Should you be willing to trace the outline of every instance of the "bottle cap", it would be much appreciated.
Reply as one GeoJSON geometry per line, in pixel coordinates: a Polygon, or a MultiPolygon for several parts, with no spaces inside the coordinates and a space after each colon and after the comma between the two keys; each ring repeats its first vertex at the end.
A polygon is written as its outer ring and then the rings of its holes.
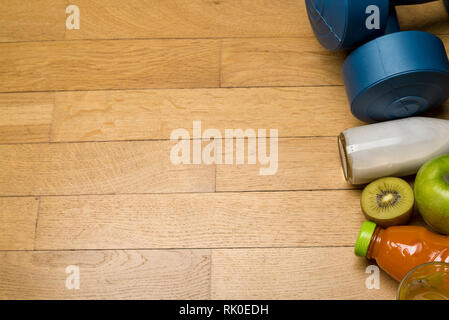
{"type": "Polygon", "coordinates": [[[354,251],[356,255],[362,257],[366,257],[367,252],[374,232],[376,228],[376,224],[372,222],[368,221],[365,221],[362,226],[359,233],[355,246],[354,251]]]}

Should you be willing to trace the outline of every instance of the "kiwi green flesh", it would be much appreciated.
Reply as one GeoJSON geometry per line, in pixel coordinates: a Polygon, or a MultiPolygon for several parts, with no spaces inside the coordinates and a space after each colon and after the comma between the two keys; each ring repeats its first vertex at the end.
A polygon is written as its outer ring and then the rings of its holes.
{"type": "Polygon", "coordinates": [[[361,203],[363,213],[368,220],[372,221],[381,226],[386,227],[397,225],[406,224],[410,219],[413,213],[414,199],[413,191],[409,184],[403,180],[398,178],[383,178],[373,182],[366,187],[362,194],[361,203]]]}

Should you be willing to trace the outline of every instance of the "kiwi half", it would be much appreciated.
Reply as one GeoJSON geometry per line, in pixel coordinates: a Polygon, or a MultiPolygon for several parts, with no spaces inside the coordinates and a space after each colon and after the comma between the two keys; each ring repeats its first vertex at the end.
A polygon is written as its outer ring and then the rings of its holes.
{"type": "Polygon", "coordinates": [[[409,184],[403,179],[392,177],[378,179],[372,182],[363,190],[361,198],[361,204],[362,210],[367,219],[381,226],[386,227],[397,225],[406,224],[412,216],[414,204],[414,195],[413,190],[409,184]]]}

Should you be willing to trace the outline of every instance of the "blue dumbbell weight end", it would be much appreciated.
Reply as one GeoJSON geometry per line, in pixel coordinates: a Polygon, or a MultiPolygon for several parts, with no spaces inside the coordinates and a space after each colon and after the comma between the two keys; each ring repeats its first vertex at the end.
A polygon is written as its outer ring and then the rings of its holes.
{"type": "MultiPolygon", "coordinates": [[[[396,14],[395,6],[426,3],[437,0],[305,0],[310,23],[317,38],[324,47],[330,50],[347,49],[362,45],[350,54],[343,65],[343,78],[353,114],[358,118],[367,122],[374,122],[400,118],[415,115],[444,102],[449,96],[449,61],[443,44],[440,39],[429,33],[414,31],[401,32],[396,14]],[[369,29],[366,21],[372,9],[372,4],[379,9],[379,29],[369,29]]],[[[447,9],[449,0],[444,0],[447,9]]]]}
{"type": "MultiPolygon", "coordinates": [[[[323,47],[329,50],[349,49],[357,46],[384,34],[391,8],[397,5],[409,5],[418,4],[436,1],[437,0],[305,0],[309,21],[316,37],[323,47]],[[369,29],[365,27],[367,15],[366,10],[370,5],[376,5],[379,9],[379,29],[369,29]]],[[[443,0],[446,7],[449,13],[449,0],[443,0]]]]}
{"type": "Polygon", "coordinates": [[[443,103],[449,96],[449,61],[442,41],[437,37],[429,33],[417,31],[404,31],[390,34],[380,37],[365,44],[352,52],[343,65],[343,78],[353,114],[362,121],[369,122],[383,121],[411,116],[443,103]]]}
{"type": "Polygon", "coordinates": [[[305,0],[309,19],[311,25],[316,37],[323,47],[329,50],[335,50],[352,48],[360,44],[383,34],[386,23],[388,19],[389,5],[389,0],[305,0]],[[380,10],[380,29],[373,29],[369,30],[365,26],[366,15],[365,14],[366,8],[374,3],[380,10]]]}

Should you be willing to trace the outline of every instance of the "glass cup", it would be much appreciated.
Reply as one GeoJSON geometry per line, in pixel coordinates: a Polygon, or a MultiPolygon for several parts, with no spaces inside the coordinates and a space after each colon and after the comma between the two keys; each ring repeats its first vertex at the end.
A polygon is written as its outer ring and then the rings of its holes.
{"type": "Polygon", "coordinates": [[[441,262],[432,262],[417,266],[408,273],[400,283],[397,295],[397,300],[449,300],[449,264],[441,262]]]}

